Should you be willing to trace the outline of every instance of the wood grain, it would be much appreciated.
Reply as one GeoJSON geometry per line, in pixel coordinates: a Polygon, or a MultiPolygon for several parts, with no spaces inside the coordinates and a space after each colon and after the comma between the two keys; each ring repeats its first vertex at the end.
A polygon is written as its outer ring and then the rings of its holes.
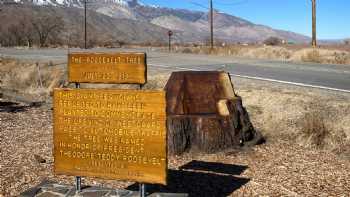
{"type": "Polygon", "coordinates": [[[185,71],[181,72],[173,72],[165,87],[167,94],[167,109],[168,149],[170,154],[175,155],[179,155],[186,152],[201,153],[213,153],[244,145],[255,144],[261,139],[260,133],[255,130],[250,120],[249,116],[242,103],[242,99],[235,93],[228,73],[219,71],[185,71]]]}
{"type": "Polygon", "coordinates": [[[147,76],[146,53],[70,53],[68,56],[68,76],[69,82],[84,83],[101,83],[136,84],[145,84],[147,80],[147,76]]]}
{"type": "Polygon", "coordinates": [[[165,97],[165,92],[161,91],[117,90],[63,89],[54,89],[54,170],[56,174],[93,177],[120,180],[128,180],[146,183],[155,183],[166,184],[167,167],[165,97]]]}

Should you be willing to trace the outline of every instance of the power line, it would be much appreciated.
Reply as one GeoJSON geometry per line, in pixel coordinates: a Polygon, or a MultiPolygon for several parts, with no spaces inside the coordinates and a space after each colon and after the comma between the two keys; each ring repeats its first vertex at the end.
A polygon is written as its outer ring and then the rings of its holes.
{"type": "Polygon", "coordinates": [[[210,46],[212,50],[214,47],[214,29],[213,18],[214,20],[213,15],[213,11],[214,13],[213,6],[213,0],[209,0],[209,8],[199,3],[191,1],[189,3],[193,4],[194,5],[198,6],[202,8],[208,9],[209,10],[208,17],[209,26],[210,38],[210,46]]]}
{"type": "Polygon", "coordinates": [[[244,4],[248,2],[248,0],[240,0],[242,1],[227,3],[215,2],[215,4],[222,6],[233,6],[240,5],[244,4]]]}
{"type": "Polygon", "coordinates": [[[196,2],[190,1],[189,3],[194,5],[205,9],[210,9],[208,7],[196,2]]]}

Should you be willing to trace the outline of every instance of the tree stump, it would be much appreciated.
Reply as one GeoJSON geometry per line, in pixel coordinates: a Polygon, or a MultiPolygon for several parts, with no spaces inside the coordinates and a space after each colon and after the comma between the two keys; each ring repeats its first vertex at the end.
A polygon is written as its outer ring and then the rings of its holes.
{"type": "Polygon", "coordinates": [[[243,106],[241,97],[236,95],[228,73],[216,71],[193,72],[173,72],[165,87],[167,94],[167,118],[168,140],[168,149],[169,153],[178,155],[187,152],[195,152],[210,153],[244,145],[250,145],[255,144],[262,140],[262,136],[254,128],[250,120],[247,112],[243,106]]]}

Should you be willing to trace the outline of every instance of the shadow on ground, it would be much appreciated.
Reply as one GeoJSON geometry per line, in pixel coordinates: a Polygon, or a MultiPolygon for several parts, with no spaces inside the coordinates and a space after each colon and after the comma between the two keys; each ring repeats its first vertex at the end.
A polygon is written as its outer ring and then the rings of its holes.
{"type": "Polygon", "coordinates": [[[19,103],[13,102],[8,102],[0,101],[0,112],[16,113],[25,111],[31,108],[36,107],[40,107],[41,105],[41,103],[35,103],[35,102],[28,105],[24,105],[19,103]]]}
{"type": "MultiPolygon", "coordinates": [[[[187,193],[191,197],[199,197],[197,196],[206,197],[222,197],[227,196],[244,185],[250,181],[250,179],[238,177],[234,177],[243,173],[248,167],[246,166],[225,164],[219,163],[198,161],[194,160],[184,165],[179,168],[181,170],[168,170],[168,182],[167,186],[157,185],[153,185],[147,184],[146,189],[147,193],[151,194],[155,192],[176,193],[187,193]]],[[[134,184],[125,189],[136,191],[140,188],[138,184],[134,184]]]]}

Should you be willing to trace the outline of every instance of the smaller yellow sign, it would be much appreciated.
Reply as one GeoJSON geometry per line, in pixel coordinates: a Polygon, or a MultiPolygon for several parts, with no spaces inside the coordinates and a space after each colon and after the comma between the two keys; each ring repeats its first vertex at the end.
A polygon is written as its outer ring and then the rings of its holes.
{"type": "Polygon", "coordinates": [[[68,56],[68,74],[69,82],[82,83],[110,83],[133,84],[145,84],[147,80],[147,76],[146,53],[70,53],[68,56]]]}

